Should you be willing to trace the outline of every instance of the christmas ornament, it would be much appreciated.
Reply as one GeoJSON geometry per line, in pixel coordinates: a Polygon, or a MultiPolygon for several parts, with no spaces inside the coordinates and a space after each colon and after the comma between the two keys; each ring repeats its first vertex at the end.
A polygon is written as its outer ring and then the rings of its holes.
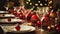
{"type": "Polygon", "coordinates": [[[14,11],[13,13],[16,17],[17,15],[17,11],[14,11]]]}
{"type": "Polygon", "coordinates": [[[20,29],[20,27],[18,23],[17,26],[15,28],[18,32],[20,29]]]}
{"type": "Polygon", "coordinates": [[[37,15],[32,15],[31,20],[35,21],[39,20],[38,19],[37,15]]]}
{"type": "Polygon", "coordinates": [[[26,17],[23,15],[19,15],[20,20],[21,19],[24,19],[26,17]]]}
{"type": "Polygon", "coordinates": [[[54,17],[53,18],[57,16],[57,13],[55,12],[51,12],[50,15],[50,17],[54,17]]]}
{"type": "Polygon", "coordinates": [[[14,12],[14,8],[9,8],[8,11],[9,15],[10,14],[14,12]]]}
{"type": "Polygon", "coordinates": [[[8,18],[8,22],[11,22],[11,18],[8,18]]]}
{"type": "Polygon", "coordinates": [[[46,28],[51,29],[51,27],[49,26],[46,28]]]}
{"type": "Polygon", "coordinates": [[[50,18],[48,17],[44,17],[44,20],[50,20],[50,18]]]}
{"type": "Polygon", "coordinates": [[[39,26],[40,27],[42,23],[41,21],[37,21],[37,26],[39,26]]]}

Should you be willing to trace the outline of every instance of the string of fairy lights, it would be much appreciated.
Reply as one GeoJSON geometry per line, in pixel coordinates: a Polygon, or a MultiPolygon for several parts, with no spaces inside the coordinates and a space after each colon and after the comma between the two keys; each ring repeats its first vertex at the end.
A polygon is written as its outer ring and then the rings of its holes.
{"type": "Polygon", "coordinates": [[[31,6],[31,7],[35,6],[36,7],[43,7],[50,6],[48,7],[52,8],[52,2],[53,4],[52,0],[24,0],[25,4],[26,7],[27,5],[27,8],[31,6]]]}

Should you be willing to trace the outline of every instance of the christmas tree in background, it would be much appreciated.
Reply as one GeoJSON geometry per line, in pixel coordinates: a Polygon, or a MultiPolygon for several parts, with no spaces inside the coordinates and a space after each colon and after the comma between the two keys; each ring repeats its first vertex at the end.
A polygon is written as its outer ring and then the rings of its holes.
{"type": "Polygon", "coordinates": [[[52,0],[24,0],[25,7],[26,9],[30,9],[34,7],[34,11],[35,10],[39,7],[43,7],[52,6],[52,0]]]}

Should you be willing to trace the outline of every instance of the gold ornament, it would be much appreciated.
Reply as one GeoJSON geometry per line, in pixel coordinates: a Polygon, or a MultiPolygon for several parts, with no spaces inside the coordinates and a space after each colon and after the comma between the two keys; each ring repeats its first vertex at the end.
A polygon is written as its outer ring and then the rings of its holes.
{"type": "Polygon", "coordinates": [[[32,3],[29,4],[32,5],[32,3]]]}
{"type": "Polygon", "coordinates": [[[42,2],[40,5],[41,6],[43,6],[42,2]]]}
{"type": "Polygon", "coordinates": [[[40,1],[37,2],[40,3],[40,1]]]}
{"type": "Polygon", "coordinates": [[[52,6],[49,7],[52,8],[52,6]]]}
{"type": "Polygon", "coordinates": [[[52,28],[54,28],[54,25],[51,25],[52,28]]]}
{"type": "Polygon", "coordinates": [[[51,27],[49,26],[46,28],[51,29],[51,27]]]}
{"type": "Polygon", "coordinates": [[[27,5],[29,2],[26,2],[27,5]]]}
{"type": "Polygon", "coordinates": [[[38,4],[35,4],[35,6],[38,6],[38,4]]]}

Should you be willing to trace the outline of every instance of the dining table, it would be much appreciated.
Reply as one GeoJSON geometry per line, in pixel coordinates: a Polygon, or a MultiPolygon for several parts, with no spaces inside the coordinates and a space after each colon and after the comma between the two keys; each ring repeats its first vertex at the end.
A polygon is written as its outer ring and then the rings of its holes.
{"type": "MultiPolygon", "coordinates": [[[[4,31],[5,28],[2,27],[6,26],[7,28],[11,28],[7,26],[14,26],[11,24],[11,25],[0,25],[0,29],[2,29],[2,31],[3,33],[2,34],[48,34],[49,32],[48,30],[40,29],[40,28],[29,25],[29,23],[20,24],[20,25],[24,25],[24,26],[21,26],[21,27],[24,27],[25,26],[25,30],[26,30],[26,26],[30,26],[30,27],[33,27],[32,30],[34,31],[31,31],[29,32],[29,31],[27,31],[22,33],[20,32],[17,32],[17,31],[14,32],[14,31],[10,32],[9,31],[6,32],[4,31]],[[33,30],[33,28],[35,29],[33,30]],[[25,25],[25,24],[27,24],[25,25]]],[[[27,27],[27,30],[29,27],[27,27]]],[[[23,30],[24,30],[24,29],[23,30]]]]}
{"type": "MultiPolygon", "coordinates": [[[[39,27],[36,26],[33,26],[31,25],[31,22],[29,22],[25,20],[17,19],[14,18],[14,16],[11,17],[9,16],[9,17],[7,17],[5,16],[5,17],[0,16],[0,34],[49,34],[50,31],[49,30],[45,30],[41,27],[40,29],[39,27]],[[16,26],[16,24],[19,24],[19,25],[24,25],[24,26],[20,26],[25,29],[22,29],[23,31],[28,29],[26,29],[26,25],[29,30],[24,32],[20,32],[20,31],[12,31],[13,32],[7,30],[7,32],[6,32],[6,28],[8,29],[11,28],[10,26],[14,26],[14,27],[11,27],[14,28],[16,26]],[[8,18],[11,18],[11,22],[8,22],[8,18]],[[32,27],[30,31],[30,27],[32,27]],[[5,28],[5,27],[7,27],[5,28]],[[12,17],[13,17],[13,18],[12,17]],[[20,23],[20,24],[19,23],[20,23]],[[14,26],[15,25],[15,26],[14,26]]],[[[7,12],[6,13],[1,11],[0,14],[4,15],[3,14],[6,14],[7,16],[9,15],[7,15],[8,14],[7,12]]],[[[12,29],[11,29],[12,30],[12,29]]],[[[14,30],[14,29],[13,29],[14,30]]],[[[56,32],[57,33],[57,32],[56,32]]]]}

